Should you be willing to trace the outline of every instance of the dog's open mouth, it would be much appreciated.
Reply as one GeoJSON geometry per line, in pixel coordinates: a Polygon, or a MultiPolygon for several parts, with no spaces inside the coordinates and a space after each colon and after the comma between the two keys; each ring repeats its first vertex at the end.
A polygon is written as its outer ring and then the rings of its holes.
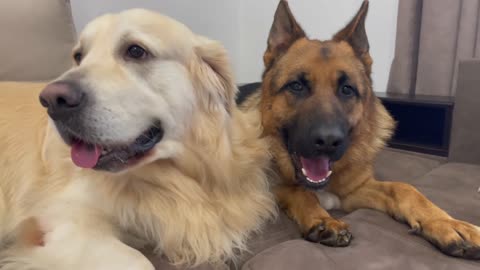
{"type": "Polygon", "coordinates": [[[296,175],[296,179],[298,183],[309,188],[316,189],[320,189],[325,187],[328,183],[330,177],[332,173],[332,168],[333,162],[329,157],[325,156],[306,157],[299,155],[293,151],[289,143],[289,138],[288,131],[286,128],[281,130],[282,139],[286,148],[290,155],[295,171],[296,175]]]}
{"type": "Polygon", "coordinates": [[[92,143],[87,142],[77,137],[73,136],[70,138],[71,150],[71,158],[75,165],[82,168],[91,168],[101,170],[114,171],[118,171],[123,168],[134,164],[149,154],[150,150],[152,150],[157,143],[160,142],[163,136],[163,130],[155,125],[144,132],[131,143],[130,144],[110,146],[92,143]]]}
{"type": "Polygon", "coordinates": [[[321,183],[327,181],[332,172],[330,166],[330,161],[328,158],[322,157],[309,159],[300,157],[302,167],[301,171],[306,178],[306,180],[312,183],[321,183]]]}
{"type": "Polygon", "coordinates": [[[332,173],[332,163],[330,159],[323,156],[308,158],[303,157],[299,157],[292,153],[292,158],[296,172],[297,181],[306,186],[310,188],[316,189],[320,189],[325,187],[328,183],[330,177],[332,173]]]}

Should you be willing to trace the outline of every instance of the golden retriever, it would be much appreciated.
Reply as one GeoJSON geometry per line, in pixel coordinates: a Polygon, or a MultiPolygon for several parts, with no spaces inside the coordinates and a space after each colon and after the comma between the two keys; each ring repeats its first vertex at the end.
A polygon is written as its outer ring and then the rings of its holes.
{"type": "Polygon", "coordinates": [[[0,264],[0,269],[154,269],[149,261],[133,247],[151,246],[174,264],[214,263],[229,259],[244,247],[249,233],[256,230],[277,211],[269,189],[268,172],[270,159],[267,142],[259,138],[262,131],[258,112],[239,112],[235,104],[236,89],[225,50],[219,43],[193,33],[187,27],[172,19],[150,11],[137,9],[101,16],[89,24],[82,33],[72,55],[77,64],[50,84],[0,83],[0,234],[5,247],[0,264]]]}

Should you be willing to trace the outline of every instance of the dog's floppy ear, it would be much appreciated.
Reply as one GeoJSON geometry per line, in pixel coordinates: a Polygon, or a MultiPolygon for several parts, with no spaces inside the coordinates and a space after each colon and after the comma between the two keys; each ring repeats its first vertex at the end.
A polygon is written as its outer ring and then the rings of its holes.
{"type": "Polygon", "coordinates": [[[238,91],[234,81],[229,59],[226,50],[220,42],[215,41],[199,36],[198,35],[197,44],[194,49],[195,53],[198,57],[192,71],[194,74],[196,83],[200,84],[201,90],[206,91],[207,95],[205,95],[205,92],[200,95],[206,97],[205,103],[206,109],[217,109],[219,104],[223,105],[227,112],[230,112],[235,103],[234,99],[237,91],[238,91]]]}
{"type": "Polygon", "coordinates": [[[291,45],[297,40],[301,38],[306,36],[303,30],[300,26],[296,21],[292,13],[286,0],[280,0],[276,11],[274,16],[274,20],[270,31],[267,44],[268,46],[266,51],[264,55],[264,63],[267,70],[273,63],[275,58],[286,52],[291,45]]]}
{"type": "Polygon", "coordinates": [[[333,36],[333,41],[347,41],[354,50],[356,55],[360,58],[365,65],[367,69],[367,73],[370,74],[370,71],[372,62],[371,58],[369,54],[369,44],[367,35],[365,27],[365,23],[368,11],[369,5],[368,0],[364,0],[359,10],[352,20],[348,23],[346,27],[333,36]]]}

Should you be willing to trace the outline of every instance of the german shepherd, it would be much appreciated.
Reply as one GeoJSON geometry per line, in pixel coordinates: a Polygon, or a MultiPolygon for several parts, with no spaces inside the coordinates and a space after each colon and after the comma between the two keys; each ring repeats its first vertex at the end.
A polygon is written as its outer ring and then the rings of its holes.
{"type": "Polygon", "coordinates": [[[347,224],[330,216],[320,204],[315,192],[321,188],[338,196],[342,209],[348,212],[361,208],[371,208],[387,213],[397,220],[404,221],[418,234],[422,236],[446,254],[469,259],[480,259],[480,229],[476,226],[453,218],[426,198],[412,186],[402,182],[379,182],[374,177],[372,164],[377,154],[391,136],[394,128],[394,121],[372,90],[371,69],[372,63],[365,27],[365,22],[369,4],[366,0],[351,21],[330,40],[322,41],[309,39],[292,14],[286,1],[282,0],[278,5],[268,39],[268,46],[264,56],[265,69],[260,91],[252,94],[240,105],[245,109],[257,107],[261,111],[264,134],[272,140],[272,151],[282,183],[276,187],[275,192],[278,203],[299,226],[306,240],[332,246],[347,246],[353,240],[347,224]]]}

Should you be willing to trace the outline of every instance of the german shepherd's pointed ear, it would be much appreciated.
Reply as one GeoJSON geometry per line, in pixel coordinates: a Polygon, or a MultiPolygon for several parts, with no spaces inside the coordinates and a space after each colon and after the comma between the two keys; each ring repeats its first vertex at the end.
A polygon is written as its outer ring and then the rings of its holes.
{"type": "Polygon", "coordinates": [[[354,50],[356,55],[362,60],[367,69],[367,74],[370,74],[372,60],[369,54],[369,44],[367,35],[365,27],[365,23],[368,11],[369,5],[369,0],[364,0],[359,10],[352,20],[348,23],[346,27],[333,36],[333,41],[347,41],[354,50]]]}
{"type": "Polygon", "coordinates": [[[306,36],[303,30],[300,26],[296,21],[292,13],[286,0],[280,0],[276,11],[274,16],[274,20],[269,34],[268,41],[268,46],[266,51],[264,55],[264,63],[267,70],[272,64],[275,58],[282,54],[286,52],[291,45],[297,40],[301,38],[306,36]]]}
{"type": "Polygon", "coordinates": [[[199,35],[197,38],[198,43],[195,47],[195,52],[200,61],[196,63],[192,69],[197,82],[204,92],[200,96],[206,97],[204,104],[208,110],[214,110],[218,109],[218,105],[222,104],[226,111],[230,113],[235,103],[234,99],[238,90],[235,84],[233,74],[227,52],[221,43],[216,41],[210,40],[199,35]]]}

